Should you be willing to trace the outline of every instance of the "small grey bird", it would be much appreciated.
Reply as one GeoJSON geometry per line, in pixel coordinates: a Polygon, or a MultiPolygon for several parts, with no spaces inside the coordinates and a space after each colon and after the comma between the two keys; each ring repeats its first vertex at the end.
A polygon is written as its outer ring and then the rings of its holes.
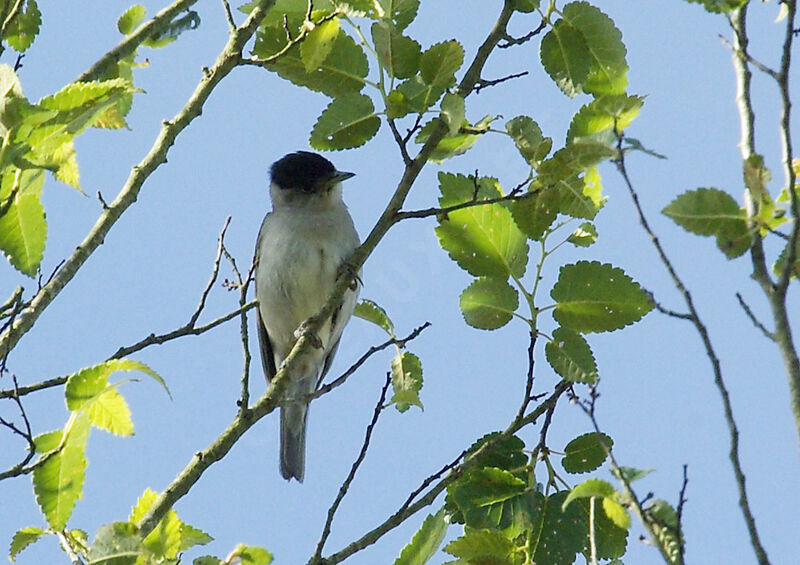
{"type": "MultiPolygon", "coordinates": [[[[296,332],[303,321],[318,313],[329,297],[345,262],[359,244],[359,238],[350,215],[342,199],[342,181],[351,177],[354,173],[338,171],[330,161],[315,153],[299,151],[285,156],[272,165],[270,191],[273,210],[266,215],[259,232],[255,254],[256,264],[255,275],[256,297],[258,301],[258,331],[263,368],[268,382],[274,377],[277,369],[290,352],[299,336],[296,332]]],[[[309,359],[288,376],[289,382],[281,402],[280,417],[280,472],[285,479],[303,481],[305,466],[305,441],[308,406],[307,396],[317,389],[330,366],[343,331],[353,312],[358,294],[357,283],[345,293],[342,302],[318,333],[322,347],[312,351],[309,359]]]]}

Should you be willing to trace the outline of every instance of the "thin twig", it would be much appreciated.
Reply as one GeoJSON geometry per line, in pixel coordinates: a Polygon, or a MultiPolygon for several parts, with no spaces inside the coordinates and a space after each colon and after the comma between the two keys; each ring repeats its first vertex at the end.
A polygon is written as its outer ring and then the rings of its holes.
{"type": "Polygon", "coordinates": [[[494,86],[513,79],[520,78],[529,74],[529,71],[523,71],[521,72],[515,73],[496,79],[480,79],[475,88],[475,93],[479,94],[482,89],[494,86]]]}
{"type": "Polygon", "coordinates": [[[741,307],[756,328],[760,330],[765,336],[772,341],[776,341],[774,333],[769,331],[756,317],[749,306],[742,297],[741,293],[737,292],[736,297],[741,307]]]}
{"type": "Polygon", "coordinates": [[[335,514],[343,499],[346,495],[360,466],[364,460],[369,447],[373,431],[381,413],[386,406],[385,402],[388,389],[391,383],[391,372],[387,372],[386,378],[381,391],[379,399],[374,409],[372,418],[366,429],[365,436],[360,451],[347,476],[341,486],[333,503],[328,510],[325,524],[322,533],[310,562],[315,563],[319,562],[325,544],[330,534],[332,524],[335,514]]]}
{"type": "Polygon", "coordinates": [[[235,31],[237,26],[236,25],[229,2],[226,0],[221,0],[225,14],[226,20],[228,24],[229,28],[229,32],[235,31]]]}
{"type": "Polygon", "coordinates": [[[510,48],[510,47],[523,44],[530,40],[540,33],[545,29],[547,23],[543,18],[538,26],[530,32],[518,38],[506,34],[503,39],[505,41],[498,44],[498,48],[503,49],[510,48]]]}
{"type": "Polygon", "coordinates": [[[409,335],[402,339],[392,338],[381,344],[376,346],[372,346],[352,365],[340,376],[334,380],[318,389],[308,396],[309,401],[324,395],[343,384],[346,380],[360,368],[366,360],[376,353],[385,349],[393,345],[403,348],[408,342],[413,340],[423,331],[431,325],[430,322],[426,322],[412,331],[409,335]]]}
{"type": "Polygon", "coordinates": [[[711,341],[708,329],[702,321],[696,308],[691,294],[677,273],[655,233],[650,226],[639,200],[638,193],[634,188],[625,166],[625,155],[621,150],[623,136],[618,132],[618,143],[619,155],[616,165],[632,200],[641,226],[648,235],[657,252],[659,258],[672,279],[673,283],[683,297],[691,318],[691,322],[698,333],[712,367],[714,381],[722,401],[725,420],[728,428],[730,445],[729,455],[739,493],[739,504],[750,535],[752,544],[760,565],[765,565],[769,563],[759,537],[754,517],[751,510],[747,494],[746,481],[739,454],[739,433],[735,418],[729,393],[723,377],[721,364],[711,341]]]}
{"type": "Polygon", "coordinates": [[[755,59],[749,54],[738,49],[729,41],[723,35],[718,35],[719,39],[737,56],[742,57],[760,71],[768,75],[777,81],[779,77],[779,73],[755,59]]]}
{"type": "Polygon", "coordinates": [[[424,209],[405,211],[398,211],[395,216],[395,223],[409,218],[419,219],[434,216],[446,218],[449,213],[459,210],[476,206],[480,206],[506,202],[523,200],[537,196],[541,189],[526,192],[522,192],[522,189],[518,187],[507,194],[499,197],[478,199],[476,194],[472,199],[465,202],[445,207],[433,207],[424,209]]]}
{"type": "Polygon", "coordinates": [[[688,485],[688,466],[684,463],[683,468],[682,484],[679,494],[679,501],[676,510],[676,524],[679,553],[681,558],[681,562],[683,562],[685,557],[685,542],[683,534],[683,515],[684,507],[687,501],[686,497],[686,493],[688,485]]]}

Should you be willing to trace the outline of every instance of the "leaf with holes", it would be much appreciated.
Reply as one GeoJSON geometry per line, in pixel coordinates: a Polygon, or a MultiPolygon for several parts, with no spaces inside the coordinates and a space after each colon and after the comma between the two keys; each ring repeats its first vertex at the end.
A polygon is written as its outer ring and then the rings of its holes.
{"type": "Polygon", "coordinates": [[[653,301],[647,293],[621,269],[608,264],[596,262],[581,261],[574,264],[564,265],[560,270],[559,277],[550,294],[556,302],[554,318],[563,326],[581,333],[601,332],[619,329],[638,321],[654,307],[653,301]]]}
{"type": "Polygon", "coordinates": [[[319,117],[311,133],[309,142],[312,147],[321,150],[339,150],[358,147],[364,144],[376,134],[382,123],[377,116],[371,99],[367,95],[357,94],[347,94],[334,99],[319,117]]]}
{"type": "Polygon", "coordinates": [[[564,449],[565,455],[562,461],[562,465],[567,472],[574,474],[586,473],[597,469],[606,459],[610,450],[613,446],[613,439],[604,433],[590,432],[577,437],[570,441],[564,449]]]}
{"type": "Polygon", "coordinates": [[[419,392],[423,385],[423,373],[420,359],[414,354],[407,351],[401,351],[391,361],[393,396],[391,401],[399,412],[406,412],[412,405],[424,409],[423,405],[419,397],[419,392]]]}
{"type": "Polygon", "coordinates": [[[460,300],[460,307],[466,322],[471,326],[479,329],[490,330],[497,329],[507,324],[511,319],[519,304],[518,292],[504,279],[488,277],[483,277],[476,280],[461,293],[460,300]]]}
{"type": "MultiPolygon", "coordinates": [[[[475,205],[449,212],[446,219],[442,220],[435,230],[441,246],[460,267],[477,277],[485,276],[506,279],[510,276],[519,278],[524,275],[528,253],[527,239],[514,222],[508,208],[498,203],[486,205],[475,205]]],[[[496,179],[485,177],[478,179],[441,172],[439,176],[441,195],[439,201],[442,208],[483,199],[500,197],[501,193],[496,179]]]]}
{"type": "Polygon", "coordinates": [[[553,332],[553,339],[545,345],[545,353],[547,361],[556,372],[563,378],[571,382],[588,383],[595,383],[598,377],[595,359],[590,347],[582,335],[566,328],[560,327],[553,332]]]}

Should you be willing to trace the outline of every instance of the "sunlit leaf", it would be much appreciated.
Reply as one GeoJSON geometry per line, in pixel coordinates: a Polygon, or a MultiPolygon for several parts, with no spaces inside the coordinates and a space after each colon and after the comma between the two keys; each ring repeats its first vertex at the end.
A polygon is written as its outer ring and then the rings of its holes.
{"type": "Polygon", "coordinates": [[[384,309],[375,302],[367,299],[361,299],[356,305],[353,315],[373,323],[386,331],[390,336],[394,336],[394,327],[393,323],[384,309]]]}
{"type": "Polygon", "coordinates": [[[588,480],[574,487],[570,492],[562,504],[562,508],[567,508],[572,501],[581,498],[602,498],[614,495],[615,491],[612,485],[606,481],[599,479],[588,479],[588,480]]]}
{"type": "Polygon", "coordinates": [[[128,522],[116,522],[99,527],[88,553],[88,562],[93,564],[112,565],[133,565],[139,556],[144,554],[145,552],[140,536],[134,525],[128,522]]]}
{"type": "Polygon", "coordinates": [[[143,20],[146,14],[146,10],[144,6],[137,4],[132,6],[121,15],[117,22],[117,25],[119,32],[125,35],[129,35],[134,32],[143,20]]]}
{"type": "Polygon", "coordinates": [[[460,297],[460,308],[467,323],[471,326],[479,329],[490,330],[497,329],[508,323],[511,319],[518,306],[519,299],[517,291],[504,279],[488,277],[483,277],[476,280],[463,291],[460,297]]]}
{"type": "Polygon", "coordinates": [[[3,179],[12,179],[0,194],[0,208],[6,211],[0,218],[0,249],[12,265],[21,272],[32,277],[36,274],[42,261],[47,233],[47,226],[44,209],[41,202],[41,193],[45,175],[42,170],[20,172],[7,169],[3,179]],[[12,195],[14,183],[20,183],[16,195],[12,195]],[[13,200],[7,201],[13,196],[13,200]]]}
{"type": "Polygon", "coordinates": [[[415,534],[412,539],[403,549],[399,557],[394,561],[393,565],[425,565],[438,550],[446,534],[449,524],[446,512],[443,507],[435,514],[428,515],[420,528],[415,534]]]}
{"type": "Polygon", "coordinates": [[[339,18],[333,18],[315,26],[305,39],[300,46],[300,55],[303,62],[306,73],[311,73],[320,67],[331,52],[335,42],[340,32],[339,18]]]}
{"type": "Polygon", "coordinates": [[[372,100],[366,95],[351,93],[335,98],[322,113],[313,128],[309,141],[311,146],[320,150],[338,150],[358,147],[364,144],[376,134],[381,124],[380,118],[376,115],[372,100]]]}
{"type": "Polygon", "coordinates": [[[578,247],[587,247],[596,242],[598,234],[594,225],[588,222],[584,222],[577,228],[573,232],[568,238],[569,242],[578,247]]]}
{"type": "Polygon", "coordinates": [[[639,320],[654,307],[652,300],[646,292],[622,270],[609,264],[603,264],[596,262],[581,261],[577,263],[565,265],[561,268],[558,279],[551,292],[551,296],[556,302],[554,317],[561,325],[580,333],[612,331],[629,325],[639,320]]]}
{"type": "MultiPolygon", "coordinates": [[[[27,50],[33,42],[40,30],[41,22],[41,13],[35,0],[23,0],[17,15],[10,21],[4,32],[3,38],[16,51],[21,53],[27,50]]],[[[14,2],[5,2],[7,8],[2,12],[5,18],[10,12],[10,6],[14,6],[14,2]]]]}
{"type": "Polygon", "coordinates": [[[422,410],[423,406],[418,394],[423,384],[423,376],[421,362],[417,356],[407,351],[399,351],[391,362],[393,395],[391,401],[400,413],[405,412],[412,406],[418,406],[422,410]]]}
{"type": "Polygon", "coordinates": [[[571,382],[590,383],[596,382],[598,374],[595,359],[590,347],[584,338],[578,333],[560,326],[553,332],[552,339],[545,346],[546,359],[553,369],[563,378],[571,382]]]}
{"type": "Polygon", "coordinates": [[[13,535],[9,551],[9,559],[13,562],[21,551],[36,541],[46,533],[43,529],[35,527],[26,527],[19,530],[13,535]]]}

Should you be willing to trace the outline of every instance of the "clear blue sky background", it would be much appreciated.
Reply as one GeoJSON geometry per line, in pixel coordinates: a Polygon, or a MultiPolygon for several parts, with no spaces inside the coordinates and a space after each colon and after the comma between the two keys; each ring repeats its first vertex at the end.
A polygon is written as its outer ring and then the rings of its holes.
{"type": "MultiPolygon", "coordinates": [[[[680,0],[598,0],[597,5],[614,19],[628,48],[630,93],[648,95],[642,114],[627,133],[670,158],[666,161],[632,154],[628,167],[654,227],[693,294],[720,355],[742,433],[741,451],[754,511],[772,563],[795,563],[800,502],[798,442],[790,415],[787,386],[776,348],[754,329],[735,301],[741,291],[757,313],[767,316],[766,304],[749,276],[748,259],[726,260],[711,241],[686,234],[658,212],[681,191],[711,185],[742,196],[741,167],[730,53],[717,36],[731,36],[724,19],[680,0]]],[[[138,200],[11,356],[9,366],[24,384],[70,373],[104,359],[123,345],[181,326],[193,312],[208,276],[224,217],[233,216],[226,244],[242,266],[249,264],[258,227],[268,207],[267,167],[288,151],[307,148],[308,133],[328,99],[287,84],[265,70],[241,67],[217,88],[200,118],[181,135],[166,164],[149,179],[138,200]]],[[[337,516],[326,553],[338,550],[392,513],[414,487],[484,433],[505,427],[515,413],[524,385],[526,330],[519,322],[490,334],[466,327],[458,309],[458,295],[470,280],[437,246],[432,220],[407,222],[393,230],[365,266],[363,296],[384,305],[402,334],[428,320],[434,325],[412,344],[425,369],[424,411],[386,412],[376,429],[371,451],[337,516]]],[[[738,506],[721,406],[708,361],[691,326],[653,313],[631,329],[590,337],[602,376],[599,418],[622,464],[657,470],[638,485],[641,493],[677,501],[683,463],[689,466],[688,500],[684,518],[690,563],[754,563],[738,506]]],[[[238,542],[264,546],[282,563],[304,563],[313,552],[329,506],[358,451],[391,356],[377,355],[343,387],[314,404],[310,417],[306,482],[287,484],[278,476],[276,416],[265,418],[176,505],[180,517],[217,538],[211,545],[188,555],[225,554],[238,542]]],[[[94,532],[100,524],[124,518],[146,486],[160,490],[227,425],[235,413],[242,363],[237,321],[198,338],[187,338],[134,355],[165,377],[174,399],[149,380],[122,387],[133,411],[137,435],[122,439],[95,431],[89,440],[86,489],[69,525],[94,532]]],[[[175,115],[225,42],[227,29],[219,1],[199,2],[202,25],[162,51],[142,50],[151,67],[136,71],[138,94],[129,121],[132,131],[87,133],[77,143],[84,196],[49,179],[44,196],[50,232],[42,271],[49,273],[81,240],[99,213],[98,189],[110,202],[130,171],[150,147],[162,120],[175,115]]],[[[42,2],[43,30],[19,73],[27,96],[35,101],[70,82],[120,39],[115,23],[127,2],[42,2]]],[[[545,274],[545,284],[553,284],[559,265],[582,258],[614,263],[651,290],[669,307],[684,309],[638,222],[619,175],[608,165],[602,171],[609,202],[596,221],[601,239],[587,251],[562,250],[545,274]]],[[[585,99],[567,100],[539,67],[537,41],[492,55],[485,78],[528,70],[529,76],[469,97],[467,116],[531,114],[559,147],[570,119],[585,99]]],[[[344,193],[361,235],[367,234],[399,179],[402,163],[385,126],[373,142],[357,150],[328,155],[340,169],[357,172],[344,193]]],[[[455,36],[464,42],[468,61],[493,23],[500,2],[426,0],[409,32],[425,46],[455,36]]],[[[487,136],[469,154],[426,169],[410,196],[409,207],[428,207],[437,201],[437,170],[497,176],[510,189],[527,173],[513,148],[502,136],[487,136]]],[[[27,477],[0,483],[0,544],[5,549],[14,531],[24,525],[43,525],[27,477]]],[[[755,74],[759,148],[774,172],[773,193],[783,184],[777,130],[777,92],[764,76],[755,74]]],[[[755,56],[776,65],[781,28],[773,23],[778,2],[753,2],[751,29],[755,56]]],[[[62,427],[66,416],[61,389],[32,396],[25,402],[36,433],[62,427]]],[[[354,319],[346,331],[332,374],[338,373],[384,336],[370,324],[354,319]]],[[[391,563],[425,517],[422,513],[349,562],[359,564],[391,563]]],[[[556,450],[591,426],[579,409],[564,402],[557,411],[549,442],[556,450]]],[[[50,538],[19,555],[22,564],[68,562],[50,538]]],[[[628,564],[660,563],[656,551],[637,540],[637,526],[629,539],[628,564]]],[[[217,286],[211,294],[205,321],[236,308],[236,297],[217,286]]],[[[5,468],[20,458],[22,444],[4,432],[0,437],[0,463],[5,468]]],[[[0,264],[0,296],[7,297],[18,283],[31,289],[35,284],[0,264]]],[[[557,380],[537,351],[536,391],[547,392],[557,380]]],[[[538,17],[518,16],[511,27],[519,35],[538,25],[538,17]]],[[[252,379],[255,396],[265,389],[256,362],[252,379]]],[[[151,16],[163,5],[145,1],[151,16]]],[[[535,444],[536,428],[523,436],[535,444]]],[[[798,322],[796,297],[791,311],[798,322]]]]}

